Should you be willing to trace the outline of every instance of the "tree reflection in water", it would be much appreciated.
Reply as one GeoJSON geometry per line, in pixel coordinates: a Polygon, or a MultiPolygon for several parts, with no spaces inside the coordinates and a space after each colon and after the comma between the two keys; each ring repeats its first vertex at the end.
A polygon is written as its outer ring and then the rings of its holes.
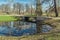
{"type": "MultiPolygon", "coordinates": [[[[30,23],[30,22],[22,22],[23,21],[19,22],[19,21],[16,21],[16,22],[10,22],[11,23],[7,22],[7,24],[3,27],[3,24],[0,26],[0,35],[6,35],[6,36],[9,36],[10,35],[11,36],[31,35],[36,33],[36,23],[30,23]],[[11,24],[7,26],[7,24],[11,24]],[[8,27],[9,26],[9,27],[8,27]]],[[[47,32],[50,31],[53,28],[48,25],[44,25],[42,26],[42,32],[47,32]]]]}
{"type": "MultiPolygon", "coordinates": [[[[20,21],[22,22],[16,21],[17,22],[13,21],[15,22],[2,22],[2,25],[0,27],[0,34],[3,35],[9,35],[18,36],[31,34],[35,33],[36,28],[36,24],[34,23],[24,22],[20,21]],[[3,26],[4,24],[4,28],[3,26]],[[9,26],[9,27],[8,28],[8,26],[9,26]],[[34,26],[35,26],[35,27],[34,28],[34,26]]],[[[0,24],[1,24],[1,23],[0,22],[0,24]]]]}

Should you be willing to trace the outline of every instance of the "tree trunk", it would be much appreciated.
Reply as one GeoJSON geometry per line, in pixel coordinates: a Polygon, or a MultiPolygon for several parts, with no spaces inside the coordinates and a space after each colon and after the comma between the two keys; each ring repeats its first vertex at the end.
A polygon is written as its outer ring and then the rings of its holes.
{"type": "Polygon", "coordinates": [[[56,18],[57,16],[58,18],[58,14],[56,4],[56,0],[54,0],[54,6],[56,18]]]}
{"type": "Polygon", "coordinates": [[[31,6],[31,16],[32,14],[32,10],[33,12],[32,7],[32,3],[31,6]]]}
{"type": "Polygon", "coordinates": [[[18,13],[20,16],[20,9],[17,11],[19,11],[18,13]]]}
{"type": "Polygon", "coordinates": [[[40,0],[35,0],[37,1],[36,6],[36,14],[37,16],[41,16],[42,15],[42,11],[41,7],[40,0]]]}

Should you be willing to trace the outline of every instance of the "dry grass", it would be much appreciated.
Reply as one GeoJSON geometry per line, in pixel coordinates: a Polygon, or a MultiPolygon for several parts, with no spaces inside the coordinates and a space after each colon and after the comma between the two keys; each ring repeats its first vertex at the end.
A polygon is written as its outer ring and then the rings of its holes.
{"type": "Polygon", "coordinates": [[[0,40],[60,40],[60,32],[59,34],[57,33],[56,35],[52,33],[53,34],[50,34],[46,35],[48,34],[43,35],[37,34],[39,35],[35,35],[25,36],[16,37],[8,36],[0,36],[0,40]],[[57,34],[58,34],[58,35],[57,36],[57,34]]]}
{"type": "Polygon", "coordinates": [[[39,35],[34,35],[30,36],[26,36],[18,37],[6,36],[0,36],[0,40],[33,40],[42,39],[43,37],[39,35]]]}
{"type": "Polygon", "coordinates": [[[0,40],[18,40],[20,38],[18,37],[12,37],[4,36],[0,36],[0,40]]]}

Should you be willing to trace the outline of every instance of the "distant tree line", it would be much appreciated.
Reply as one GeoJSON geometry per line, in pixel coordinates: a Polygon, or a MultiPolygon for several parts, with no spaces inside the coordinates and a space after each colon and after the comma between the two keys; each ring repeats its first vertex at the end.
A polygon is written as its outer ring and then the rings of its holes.
{"type": "Polygon", "coordinates": [[[13,13],[18,14],[30,13],[34,13],[35,9],[35,7],[34,9],[32,4],[28,4],[16,3],[11,4],[11,6],[8,2],[8,4],[1,4],[0,7],[0,12],[8,14],[15,14],[13,13]]]}

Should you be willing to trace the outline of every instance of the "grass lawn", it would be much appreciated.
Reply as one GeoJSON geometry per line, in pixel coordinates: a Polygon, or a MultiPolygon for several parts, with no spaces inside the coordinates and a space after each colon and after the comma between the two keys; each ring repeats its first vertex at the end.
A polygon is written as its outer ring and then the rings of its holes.
{"type": "Polygon", "coordinates": [[[0,16],[0,21],[12,21],[17,20],[15,17],[11,16],[0,16]]]}

